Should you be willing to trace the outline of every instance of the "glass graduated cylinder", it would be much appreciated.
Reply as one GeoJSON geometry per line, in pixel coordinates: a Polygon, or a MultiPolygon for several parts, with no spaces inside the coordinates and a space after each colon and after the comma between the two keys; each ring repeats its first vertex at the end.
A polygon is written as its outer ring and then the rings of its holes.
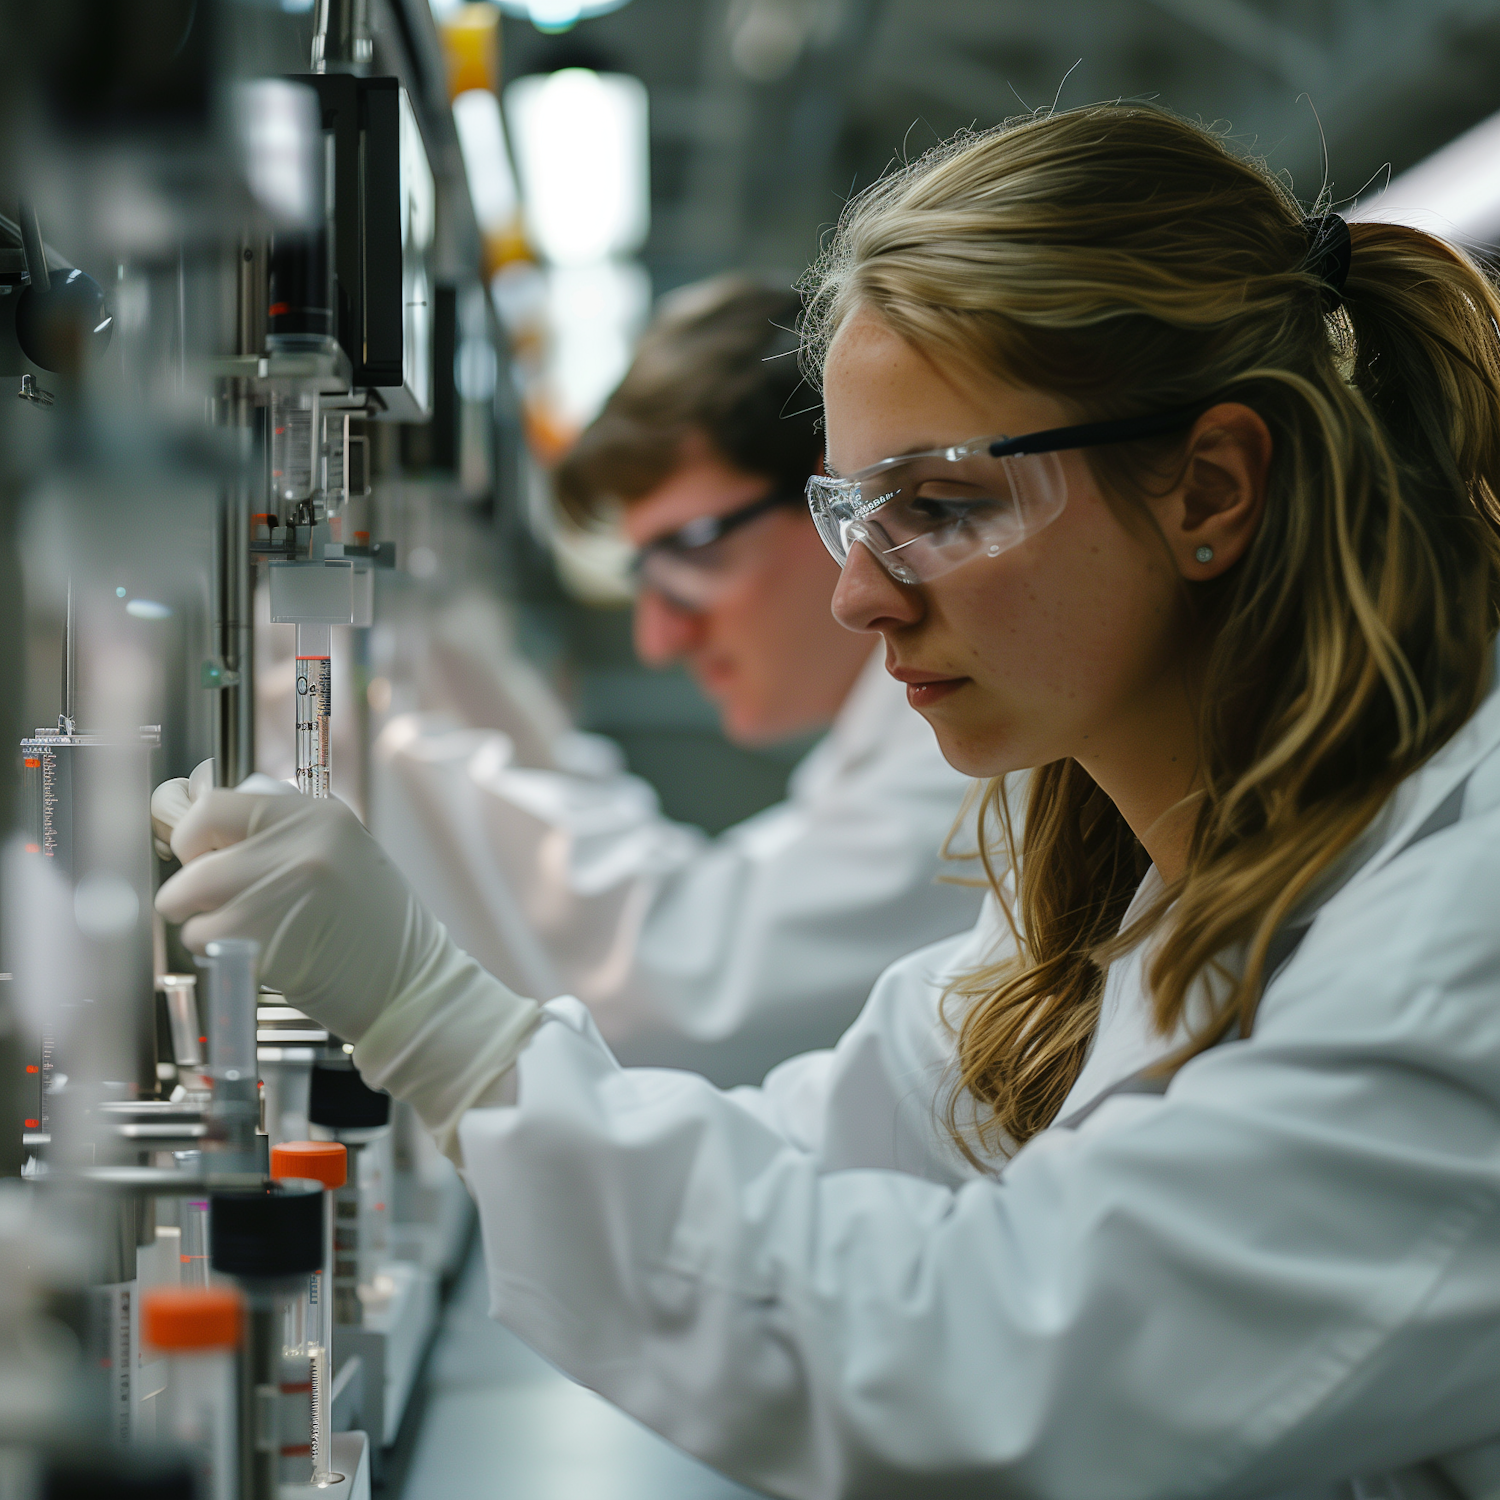
{"type": "Polygon", "coordinates": [[[331,760],[331,634],[328,625],[300,625],[296,626],[296,772],[299,792],[317,798],[327,798],[330,794],[331,760]]]}
{"type": "Polygon", "coordinates": [[[319,1447],[327,1447],[315,1421],[316,1399],[320,1374],[326,1377],[327,1347],[322,1312],[320,1273],[314,1271],[300,1290],[287,1294],[283,1307],[283,1326],[280,1371],[280,1410],[278,1427],[281,1449],[279,1472],[282,1483],[305,1484],[315,1478],[320,1458],[319,1447]]]}
{"type": "MultiPolygon", "coordinates": [[[[323,1268],[309,1274],[302,1292],[289,1298],[285,1311],[282,1358],[282,1479],[286,1482],[307,1482],[306,1466],[310,1464],[311,1483],[322,1487],[344,1478],[331,1469],[331,1340],[332,1332],[330,1280],[323,1268]],[[296,1435],[305,1430],[308,1434],[307,1457],[296,1435]]],[[[331,1255],[332,1219],[326,1208],[333,1195],[325,1192],[325,1264],[331,1255]]]]}

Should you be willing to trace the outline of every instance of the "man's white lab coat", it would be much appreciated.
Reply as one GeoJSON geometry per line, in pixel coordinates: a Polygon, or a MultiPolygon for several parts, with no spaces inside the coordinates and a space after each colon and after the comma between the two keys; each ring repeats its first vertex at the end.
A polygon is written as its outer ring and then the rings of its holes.
{"type": "Polygon", "coordinates": [[[517,1104],[470,1111],[460,1129],[468,1179],[480,1207],[495,1314],[547,1358],[677,1444],[746,1483],[786,1496],[1009,1496],[1075,1500],[1163,1500],[1193,1496],[1288,1500],[1421,1500],[1500,1494],[1500,1265],[1500,696],[1492,695],[1465,729],[1404,786],[1285,945],[1292,953],[1268,984],[1253,1033],[1189,1061],[1162,1091],[1140,1072],[1172,1045],[1149,1026],[1139,953],[1113,966],[1091,1055],[1055,1126],[983,1174],[956,1154],[939,1121],[954,1054],[940,1011],[944,981],[1010,943],[992,904],[973,931],[893,964],[838,1047],[789,1061],[757,1088],[722,1092],[686,1073],[620,1068],[576,1000],[554,1000],[516,1066],[517,1104]]]}
{"type": "Polygon", "coordinates": [[[554,750],[571,772],[519,765],[509,736],[429,715],[405,714],[389,723],[376,745],[375,831],[412,884],[464,949],[522,994],[574,994],[589,1006],[602,1033],[625,1060],[690,1068],[723,1083],[756,1081],[786,1057],[832,1043],[853,1022],[880,971],[903,953],[971,926],[981,900],[971,865],[944,863],[939,850],[956,821],[969,783],[943,761],[930,728],[906,703],[904,688],[885,674],[877,651],[849,695],[832,729],[792,774],[786,800],[715,837],[664,818],[648,785],[622,772],[612,745],[593,736],[566,736],[554,750]]]}

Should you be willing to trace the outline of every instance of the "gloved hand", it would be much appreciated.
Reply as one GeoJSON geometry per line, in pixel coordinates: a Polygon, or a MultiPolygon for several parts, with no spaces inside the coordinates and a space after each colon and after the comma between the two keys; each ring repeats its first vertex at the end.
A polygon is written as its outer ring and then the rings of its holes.
{"type": "Polygon", "coordinates": [[[456,1128],[462,1113],[482,1100],[490,1102],[540,1015],[536,1002],[518,997],[454,945],[349,808],[339,801],[202,789],[170,832],[172,850],[185,866],[161,887],[155,904],[166,920],[183,923],[183,940],[195,952],[219,937],[251,938],[260,944],[260,978],[329,1030],[356,1043],[354,1061],[367,1080],[411,1101],[451,1157],[457,1153],[456,1128]]]}
{"type": "MultiPolygon", "coordinates": [[[[160,784],[151,797],[151,816],[156,854],[163,860],[173,857],[170,842],[173,830],[196,800],[214,788],[214,761],[211,757],[200,762],[188,778],[174,778],[160,784]]],[[[277,781],[257,771],[242,781],[236,789],[240,791],[284,794],[297,792],[293,783],[277,781]]]]}

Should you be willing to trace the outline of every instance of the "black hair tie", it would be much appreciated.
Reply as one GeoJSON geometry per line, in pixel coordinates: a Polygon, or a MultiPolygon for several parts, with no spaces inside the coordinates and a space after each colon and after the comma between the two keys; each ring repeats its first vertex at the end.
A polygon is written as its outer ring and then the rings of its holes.
{"type": "Polygon", "coordinates": [[[1301,227],[1309,245],[1303,268],[1322,282],[1324,310],[1331,313],[1343,305],[1343,293],[1351,263],[1352,243],[1348,223],[1336,212],[1303,219],[1301,227]]]}

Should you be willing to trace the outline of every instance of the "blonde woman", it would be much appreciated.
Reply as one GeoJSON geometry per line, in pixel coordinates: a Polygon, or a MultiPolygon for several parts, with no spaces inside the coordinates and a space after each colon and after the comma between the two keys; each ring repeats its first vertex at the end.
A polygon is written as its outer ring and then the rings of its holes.
{"type": "Polygon", "coordinates": [[[1306,216],[1276,180],[1199,129],[1149,107],[1113,105],[1056,115],[950,144],[854,201],[812,283],[807,345],[825,380],[829,467],[812,507],[843,570],[834,608],[846,626],[883,635],[889,664],[957,767],[984,776],[1034,767],[1020,850],[1007,853],[1005,808],[992,807],[994,898],[975,932],[896,963],[836,1049],[787,1062],[758,1089],[722,1093],[690,1075],[618,1069],[576,1002],[519,1000],[456,951],[341,809],[216,791],[192,808],[173,836],[186,865],[159,897],[193,946],[227,933],[260,938],[269,979],[347,1037],[366,1076],[411,1099],[466,1170],[481,1211],[496,1314],[550,1359],[680,1445],[751,1485],[786,1496],[1330,1497],[1491,1495],[1499,1466],[1500,1281],[1500,697],[1491,695],[1500,574],[1500,301],[1462,253],[1410,229],[1306,216]]]}

